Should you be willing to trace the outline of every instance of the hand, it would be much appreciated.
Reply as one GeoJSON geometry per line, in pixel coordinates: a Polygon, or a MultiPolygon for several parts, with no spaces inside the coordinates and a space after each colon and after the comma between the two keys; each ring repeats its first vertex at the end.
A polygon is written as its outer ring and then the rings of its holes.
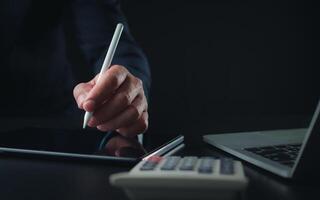
{"type": "Polygon", "coordinates": [[[140,79],[132,75],[125,67],[118,65],[112,65],[110,69],[101,74],[100,80],[97,82],[98,75],[93,79],[86,83],[79,83],[74,89],[73,94],[79,108],[89,112],[93,112],[93,115],[89,121],[87,126],[96,127],[100,130],[105,131],[115,130],[124,136],[128,137],[132,137],[139,133],[143,133],[148,127],[148,111],[147,113],[148,105],[144,92],[142,82],[140,79]]]}

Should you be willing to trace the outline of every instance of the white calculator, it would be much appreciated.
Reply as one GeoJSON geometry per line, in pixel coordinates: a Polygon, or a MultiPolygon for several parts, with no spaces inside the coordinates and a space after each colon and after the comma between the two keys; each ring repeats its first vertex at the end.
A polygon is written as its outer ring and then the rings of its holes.
{"type": "Polygon", "coordinates": [[[123,173],[114,174],[110,176],[110,183],[115,186],[123,188],[127,194],[131,199],[200,199],[238,199],[246,188],[248,181],[244,173],[242,163],[231,158],[221,157],[223,158],[186,156],[187,157],[174,156],[164,157],[154,156],[144,160],[140,161],[131,171],[123,173]]]}

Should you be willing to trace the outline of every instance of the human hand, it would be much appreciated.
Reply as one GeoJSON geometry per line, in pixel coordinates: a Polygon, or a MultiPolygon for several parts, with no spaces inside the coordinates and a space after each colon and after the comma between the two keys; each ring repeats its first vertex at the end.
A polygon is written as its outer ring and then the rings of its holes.
{"type": "Polygon", "coordinates": [[[124,136],[128,137],[132,137],[139,133],[143,133],[148,127],[148,111],[147,113],[148,106],[145,94],[144,93],[142,81],[133,75],[124,67],[120,65],[112,65],[110,69],[101,74],[98,83],[97,80],[99,75],[87,83],[81,83],[76,86],[73,91],[74,96],[79,108],[89,112],[93,112],[93,115],[89,121],[87,126],[94,127],[102,131],[106,131],[115,130],[124,136]]]}

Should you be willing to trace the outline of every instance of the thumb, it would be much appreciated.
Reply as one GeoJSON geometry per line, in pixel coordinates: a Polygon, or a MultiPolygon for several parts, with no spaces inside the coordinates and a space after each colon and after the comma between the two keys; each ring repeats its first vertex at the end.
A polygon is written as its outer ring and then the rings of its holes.
{"type": "Polygon", "coordinates": [[[75,100],[77,104],[80,109],[83,109],[83,105],[86,99],[88,94],[93,87],[93,85],[89,83],[81,83],[77,85],[76,85],[73,91],[73,93],[75,100]]]}

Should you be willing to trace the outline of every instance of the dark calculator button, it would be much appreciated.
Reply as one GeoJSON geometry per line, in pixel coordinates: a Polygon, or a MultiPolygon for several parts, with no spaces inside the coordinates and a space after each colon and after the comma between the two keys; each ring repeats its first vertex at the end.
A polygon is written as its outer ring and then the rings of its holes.
{"type": "Polygon", "coordinates": [[[214,158],[206,157],[207,158],[202,158],[199,166],[198,171],[200,173],[212,173],[213,171],[213,164],[214,158]]]}
{"type": "Polygon", "coordinates": [[[197,157],[191,156],[189,157],[184,157],[182,161],[182,163],[179,169],[182,170],[193,170],[197,162],[197,157]]]}
{"type": "Polygon", "coordinates": [[[161,168],[161,170],[174,170],[178,164],[180,160],[180,157],[172,156],[173,157],[168,157],[165,162],[161,168]]]}
{"type": "Polygon", "coordinates": [[[147,161],[141,166],[140,170],[154,170],[156,166],[158,163],[149,161],[147,161]]]}
{"type": "Polygon", "coordinates": [[[220,161],[220,173],[222,174],[231,175],[229,174],[234,174],[234,163],[233,159],[229,158],[221,158],[220,161]]]}

